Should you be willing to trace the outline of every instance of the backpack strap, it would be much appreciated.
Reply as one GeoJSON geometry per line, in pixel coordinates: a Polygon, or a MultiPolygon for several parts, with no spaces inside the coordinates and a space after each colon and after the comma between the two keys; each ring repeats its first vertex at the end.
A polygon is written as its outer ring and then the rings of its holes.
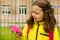
{"type": "Polygon", "coordinates": [[[49,36],[49,40],[53,40],[54,36],[54,32],[52,31],[50,31],[49,36]]]}
{"type": "Polygon", "coordinates": [[[30,29],[30,25],[28,25],[27,34],[27,40],[28,40],[28,36],[30,29]]]}
{"type": "MultiPolygon", "coordinates": [[[[49,34],[49,40],[53,40],[54,35],[54,31],[50,31],[49,34]]],[[[30,25],[28,25],[27,34],[27,40],[28,40],[28,36],[30,29],[30,25]]]]}
{"type": "Polygon", "coordinates": [[[30,26],[28,24],[27,35],[29,34],[30,26]]]}

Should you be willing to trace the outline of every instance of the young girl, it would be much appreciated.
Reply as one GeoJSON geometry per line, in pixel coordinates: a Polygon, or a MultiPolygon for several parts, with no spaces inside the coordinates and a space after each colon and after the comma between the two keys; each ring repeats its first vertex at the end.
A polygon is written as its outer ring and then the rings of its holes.
{"type": "MultiPolygon", "coordinates": [[[[20,37],[20,39],[17,37],[19,40],[49,40],[49,34],[50,32],[53,32],[53,40],[59,40],[60,38],[59,38],[59,34],[56,26],[56,20],[54,16],[54,12],[53,12],[53,9],[51,7],[50,3],[47,0],[37,0],[36,2],[34,2],[34,4],[32,5],[32,10],[31,10],[31,13],[30,13],[31,15],[30,15],[30,18],[27,21],[26,25],[24,27],[22,36],[19,36],[20,37]],[[30,31],[27,33],[28,30],[30,31]],[[28,28],[29,28],[29,29],[28,28]]],[[[20,33],[16,33],[16,35],[20,35],[20,33]]]]}

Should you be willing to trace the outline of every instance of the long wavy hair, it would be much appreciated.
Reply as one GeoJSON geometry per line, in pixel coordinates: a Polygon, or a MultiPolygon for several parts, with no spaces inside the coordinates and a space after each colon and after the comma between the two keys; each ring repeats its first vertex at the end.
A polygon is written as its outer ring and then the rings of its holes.
{"type": "MultiPolygon", "coordinates": [[[[44,19],[43,17],[44,23],[44,28],[45,32],[49,33],[50,31],[54,31],[54,28],[56,23],[56,19],[54,17],[54,12],[52,8],[50,3],[48,2],[50,1],[44,0],[38,0],[34,2],[32,6],[36,5],[37,6],[41,8],[42,8],[42,10],[44,13],[44,19]]],[[[32,28],[34,24],[34,20],[32,16],[32,14],[27,21],[27,22],[30,26],[30,28],[32,28]]]]}

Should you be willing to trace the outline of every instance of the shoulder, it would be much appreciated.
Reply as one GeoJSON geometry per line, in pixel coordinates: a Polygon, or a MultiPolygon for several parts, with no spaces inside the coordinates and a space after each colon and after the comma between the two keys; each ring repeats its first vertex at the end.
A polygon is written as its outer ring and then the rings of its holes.
{"type": "Polygon", "coordinates": [[[55,24],[54,32],[58,32],[58,28],[55,24]]]}
{"type": "Polygon", "coordinates": [[[58,31],[58,29],[57,25],[55,25],[54,30],[54,31],[58,31]]]}
{"type": "Polygon", "coordinates": [[[59,35],[58,28],[59,27],[55,26],[54,31],[54,40],[59,40],[59,35]]]}
{"type": "Polygon", "coordinates": [[[28,27],[28,24],[26,22],[24,25],[24,28],[28,27]]]}
{"type": "Polygon", "coordinates": [[[56,25],[54,29],[54,34],[55,36],[59,36],[58,27],[56,25]]]}
{"type": "Polygon", "coordinates": [[[26,22],[24,25],[24,29],[27,29],[28,25],[26,22]]]}

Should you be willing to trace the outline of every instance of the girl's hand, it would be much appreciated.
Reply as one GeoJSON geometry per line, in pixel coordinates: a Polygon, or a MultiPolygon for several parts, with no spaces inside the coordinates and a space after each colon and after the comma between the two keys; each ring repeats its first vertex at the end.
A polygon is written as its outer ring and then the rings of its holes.
{"type": "Polygon", "coordinates": [[[22,32],[21,28],[18,27],[20,26],[14,25],[11,26],[11,30],[14,34],[15,33],[16,36],[22,36],[22,32]]]}
{"type": "Polygon", "coordinates": [[[16,32],[16,37],[21,36],[22,36],[22,32],[16,32]]]}

